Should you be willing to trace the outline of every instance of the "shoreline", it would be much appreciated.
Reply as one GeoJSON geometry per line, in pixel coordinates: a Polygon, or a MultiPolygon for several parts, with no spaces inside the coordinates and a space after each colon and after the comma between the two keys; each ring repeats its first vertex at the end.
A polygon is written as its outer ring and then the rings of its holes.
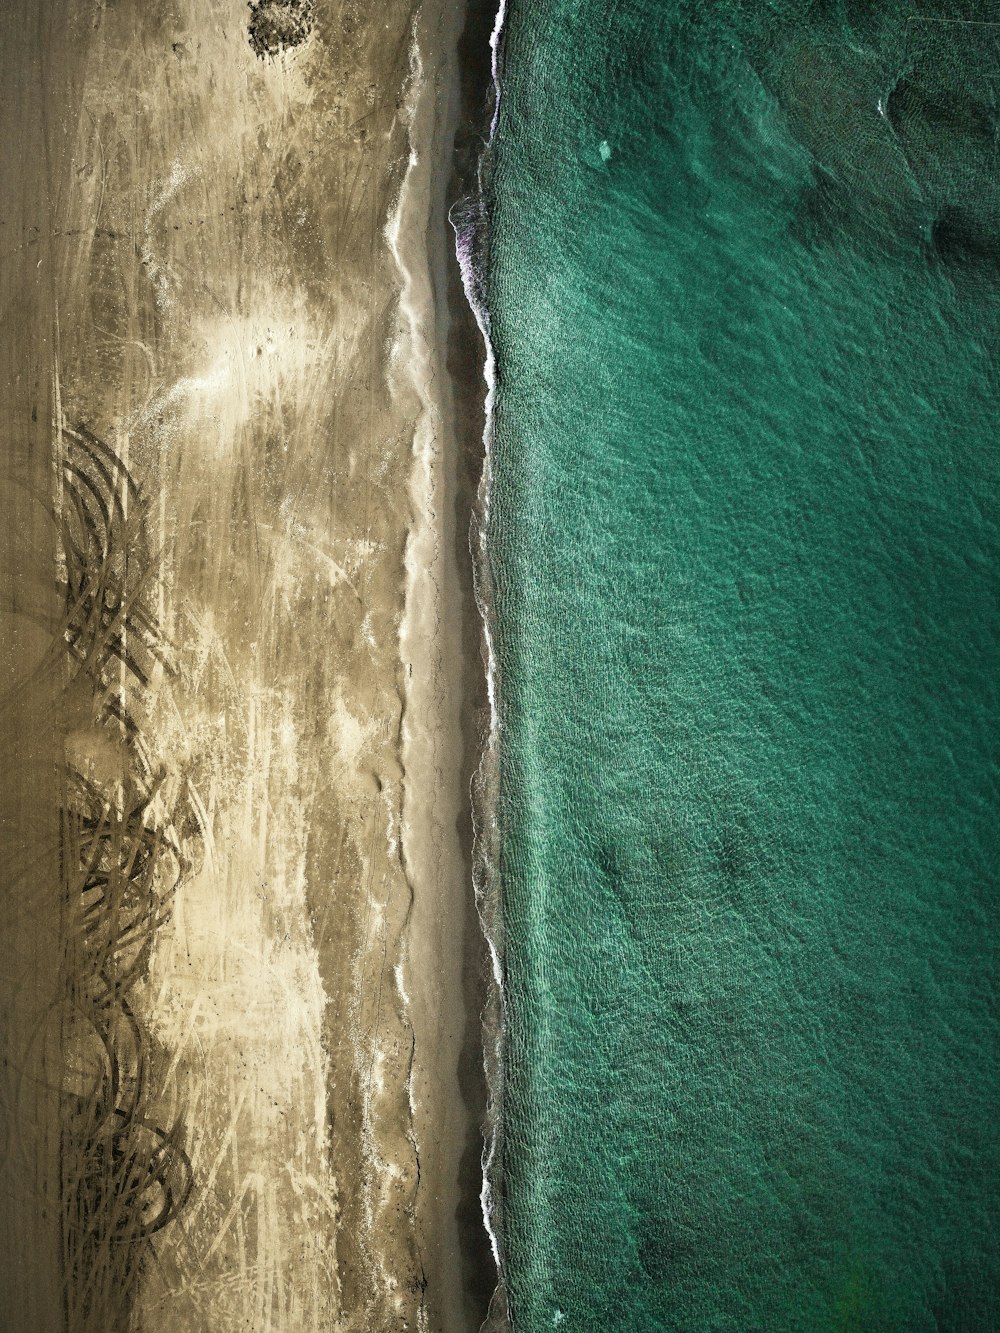
{"type": "MultiPolygon", "coordinates": [[[[452,1123],[436,1123],[434,1114],[424,1115],[422,1143],[437,1147],[455,1135],[465,1141],[459,1162],[451,1161],[452,1190],[441,1197],[423,1196],[428,1232],[438,1237],[436,1270],[451,1273],[452,1301],[440,1325],[442,1331],[484,1325],[499,1277],[490,1247],[481,1200],[489,1112],[483,1042],[495,993],[474,887],[476,795],[481,760],[489,730],[488,686],[472,544],[483,466],[484,352],[475,315],[465,298],[449,220],[450,208],[474,187],[489,90],[488,36],[493,19],[493,4],[470,0],[444,17],[448,35],[420,30],[416,39],[447,53],[443,84],[449,89],[447,107],[439,95],[433,137],[441,141],[430,162],[427,242],[429,267],[425,333],[428,343],[427,382],[437,386],[433,423],[437,437],[425,454],[426,504],[434,507],[433,557],[411,570],[437,586],[432,641],[440,645],[432,680],[423,694],[414,688],[407,703],[419,713],[433,698],[440,706],[449,692],[449,658],[460,670],[459,698],[448,707],[447,760],[437,768],[437,784],[452,787],[446,815],[456,886],[453,921],[446,906],[418,896],[413,907],[412,953],[422,955],[428,976],[443,953],[461,947],[461,975],[414,1005],[416,1023],[434,1028],[459,1094],[452,1123]]],[[[411,785],[418,796],[410,804],[415,822],[432,814],[434,783],[422,784],[419,769],[411,785]]]]}
{"type": "MultiPolygon", "coordinates": [[[[414,46],[418,53],[437,53],[439,66],[426,69],[411,131],[413,154],[403,189],[421,226],[402,243],[401,227],[392,246],[404,278],[401,306],[410,321],[409,379],[422,407],[415,437],[411,494],[414,512],[406,554],[406,609],[400,637],[401,660],[407,666],[401,748],[404,769],[402,847],[414,895],[405,948],[409,1009],[414,1031],[414,1063],[410,1083],[415,1145],[420,1157],[422,1182],[416,1201],[418,1225],[423,1235],[422,1263],[428,1276],[427,1327],[433,1330],[478,1329],[486,1314],[482,1289],[496,1283],[481,1242],[467,1229],[480,1223],[470,1206],[470,1165],[481,1153],[485,1091],[474,1072],[482,1041],[479,1014],[483,1006],[482,952],[472,891],[471,840],[467,831],[470,771],[468,732],[475,703],[478,661],[468,655],[470,571],[461,557],[462,516],[471,506],[460,467],[465,421],[455,402],[464,395],[446,363],[449,331],[462,317],[448,302],[450,270],[445,219],[455,140],[461,115],[457,46],[468,16],[457,4],[443,14],[425,5],[417,17],[414,46]],[[457,955],[458,968],[443,966],[448,954],[457,955]]],[[[406,214],[402,196],[397,217],[403,225],[406,214]]]]}
{"type": "MultiPolygon", "coordinates": [[[[454,232],[453,303],[460,304],[479,351],[475,363],[480,394],[474,450],[476,464],[470,488],[473,498],[466,526],[477,648],[483,669],[478,742],[471,785],[473,827],[470,850],[478,926],[488,957],[489,980],[482,1021],[483,1081],[486,1103],[479,1203],[496,1279],[481,1332],[504,1333],[510,1326],[503,1244],[504,1180],[504,1047],[506,1026],[504,980],[504,931],[498,819],[500,787],[499,664],[495,649],[494,593],[487,541],[491,510],[493,418],[497,380],[485,286],[489,261],[488,207],[493,146],[500,118],[502,52],[508,0],[494,0],[480,7],[479,86],[486,89],[473,144],[457,156],[463,161],[448,220],[454,232]]],[[[455,381],[469,383],[472,377],[467,363],[455,381]]]]}

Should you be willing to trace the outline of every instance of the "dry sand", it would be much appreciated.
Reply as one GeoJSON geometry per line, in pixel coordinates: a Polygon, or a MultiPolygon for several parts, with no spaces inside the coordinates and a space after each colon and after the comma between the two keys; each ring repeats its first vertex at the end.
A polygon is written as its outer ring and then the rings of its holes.
{"type": "Polygon", "coordinates": [[[53,1192],[60,1036],[36,1038],[59,1005],[59,930],[58,856],[60,759],[99,785],[126,768],[156,783],[155,811],[185,869],[130,1002],[148,1045],[150,1100],[162,1125],[176,1122],[194,1186],[179,1215],[158,1233],[137,1303],[140,1325],[168,1330],[457,1330],[478,1328],[490,1280],[475,1202],[482,1097],[478,1021],[483,963],[468,875],[468,777],[476,745],[480,671],[464,554],[478,424],[467,419],[471,390],[455,396],[446,363],[451,324],[443,217],[459,103],[456,60],[464,7],[441,0],[363,5],[316,0],[308,39],[271,59],[250,49],[245,0],[17,0],[4,11],[3,312],[0,370],[10,438],[3,567],[5,740],[13,761],[2,792],[3,853],[24,910],[4,926],[6,1059],[20,1072],[3,1088],[7,1125],[19,1126],[18,1154],[4,1156],[6,1254],[25,1254],[14,1238],[31,1234],[32,1257],[8,1261],[0,1278],[6,1329],[60,1327],[53,1192]],[[86,428],[136,479],[149,552],[141,597],[159,646],[147,673],[118,661],[113,692],[87,691],[56,652],[66,611],[52,594],[60,548],[51,501],[77,429],[86,428]],[[137,726],[133,735],[106,712],[111,694],[137,726]]]}

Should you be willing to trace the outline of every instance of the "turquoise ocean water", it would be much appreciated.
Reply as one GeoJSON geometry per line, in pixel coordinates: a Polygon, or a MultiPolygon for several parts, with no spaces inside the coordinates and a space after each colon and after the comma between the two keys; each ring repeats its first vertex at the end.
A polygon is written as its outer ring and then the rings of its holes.
{"type": "Polygon", "coordinates": [[[501,825],[507,1013],[502,1241],[515,1330],[983,1332],[1000,1329],[997,957],[1000,367],[1000,15],[995,6],[678,0],[511,0],[505,35],[500,124],[491,149],[489,307],[498,378],[489,536],[501,702],[501,825]]]}

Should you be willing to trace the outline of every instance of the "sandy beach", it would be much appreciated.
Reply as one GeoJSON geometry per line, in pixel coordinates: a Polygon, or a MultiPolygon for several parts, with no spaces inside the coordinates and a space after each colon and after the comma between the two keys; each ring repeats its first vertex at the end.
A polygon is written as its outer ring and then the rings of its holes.
{"type": "Polygon", "coordinates": [[[469,784],[481,731],[482,681],[466,544],[481,432],[475,327],[457,300],[444,212],[455,189],[454,138],[478,103],[457,67],[466,9],[443,0],[377,6],[181,0],[170,6],[22,0],[5,14],[5,100],[2,385],[12,443],[4,491],[5,730],[11,764],[1,804],[4,851],[26,909],[7,922],[4,942],[20,961],[4,980],[8,1123],[19,1125],[19,1154],[4,1157],[10,1262],[1,1277],[6,1328],[89,1328],[458,1330],[479,1327],[494,1279],[478,1209],[483,1093],[480,1023],[485,963],[471,890],[469,784]],[[92,1144],[126,1120],[151,1182],[135,1191],[136,1247],[127,1282],[95,1255],[85,1208],[105,1207],[109,1166],[92,1144]],[[95,926],[113,897],[116,934],[95,963],[95,926]],[[85,1120],[97,1087],[111,1087],[109,1108],[85,1120]],[[63,1195],[61,1226],[42,1204],[63,1195]]]}

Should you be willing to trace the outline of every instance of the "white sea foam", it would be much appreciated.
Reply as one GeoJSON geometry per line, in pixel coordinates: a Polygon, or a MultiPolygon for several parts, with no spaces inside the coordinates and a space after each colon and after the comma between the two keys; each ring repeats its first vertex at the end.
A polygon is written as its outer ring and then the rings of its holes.
{"type": "Polygon", "coordinates": [[[475,597],[481,620],[486,670],[488,729],[474,786],[475,890],[477,906],[489,953],[496,992],[497,1020],[492,1044],[483,1046],[490,1101],[489,1128],[482,1161],[481,1210],[501,1285],[505,1276],[494,1182],[502,1127],[504,999],[501,928],[494,880],[498,869],[492,864],[489,849],[496,833],[495,800],[499,740],[498,665],[493,630],[487,541],[491,515],[495,405],[497,384],[496,363],[484,286],[485,275],[477,270],[476,245],[485,225],[483,175],[498,128],[501,103],[502,46],[507,14],[507,0],[500,0],[490,39],[494,104],[488,143],[480,163],[478,196],[463,217],[451,217],[456,234],[456,252],[464,290],[484,342],[485,418],[483,438],[483,467],[472,534],[475,597]],[[475,799],[484,789],[489,794],[484,801],[475,799]]]}
{"type": "Polygon", "coordinates": [[[490,40],[492,80],[495,100],[490,132],[491,144],[496,132],[499,120],[501,93],[501,63],[502,41],[506,23],[507,9],[507,0],[500,0],[490,40]]]}

